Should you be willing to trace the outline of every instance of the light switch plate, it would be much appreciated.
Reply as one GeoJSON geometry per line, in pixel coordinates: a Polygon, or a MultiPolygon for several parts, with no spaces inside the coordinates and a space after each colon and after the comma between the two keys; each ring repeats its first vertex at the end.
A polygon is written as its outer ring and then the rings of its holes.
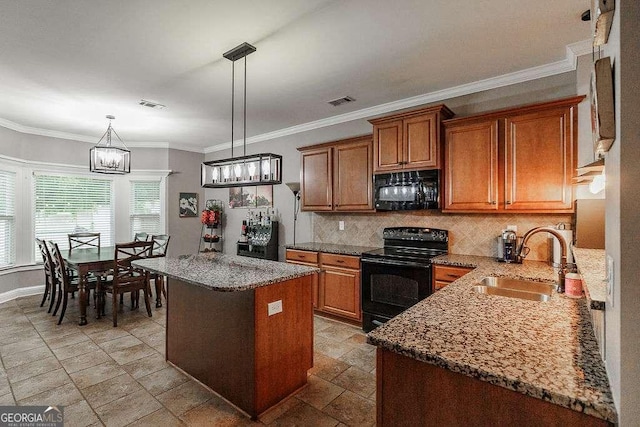
{"type": "Polygon", "coordinates": [[[606,279],[607,283],[607,291],[606,302],[610,307],[614,307],[614,285],[615,281],[614,278],[614,259],[609,255],[607,255],[607,264],[606,269],[607,269],[606,273],[607,275],[606,279]]]}
{"type": "Polygon", "coordinates": [[[282,312],[283,311],[282,300],[278,300],[267,304],[269,305],[268,306],[268,316],[271,316],[282,312]]]}
{"type": "Polygon", "coordinates": [[[345,227],[345,225],[344,221],[339,221],[339,231],[344,231],[345,227]]]}

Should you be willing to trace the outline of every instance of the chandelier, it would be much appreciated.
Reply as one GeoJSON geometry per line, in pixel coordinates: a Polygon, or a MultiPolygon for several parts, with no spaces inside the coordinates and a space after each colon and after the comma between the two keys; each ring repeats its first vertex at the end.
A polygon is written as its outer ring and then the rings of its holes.
{"type": "Polygon", "coordinates": [[[255,47],[247,43],[243,43],[222,55],[232,62],[232,91],[231,95],[232,101],[231,146],[231,157],[226,159],[203,162],[201,170],[201,186],[208,188],[216,188],[278,184],[282,183],[281,172],[282,156],[270,153],[261,153],[253,155],[246,155],[246,56],[256,51],[255,47]],[[234,127],[235,93],[235,61],[244,58],[244,70],[243,141],[243,156],[234,157],[234,127]]]}
{"type": "Polygon", "coordinates": [[[90,149],[90,172],[110,174],[124,174],[130,172],[130,152],[112,126],[110,122],[116,118],[110,114],[105,117],[109,120],[109,124],[107,129],[96,145],[90,149]],[[123,149],[112,144],[112,132],[116,137],[123,149]]]}

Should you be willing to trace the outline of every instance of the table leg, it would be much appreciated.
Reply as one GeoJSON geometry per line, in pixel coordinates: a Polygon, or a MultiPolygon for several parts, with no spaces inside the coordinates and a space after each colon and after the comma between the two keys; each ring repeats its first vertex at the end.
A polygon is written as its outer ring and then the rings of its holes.
{"type": "Polygon", "coordinates": [[[162,307],[161,296],[163,285],[164,280],[164,276],[158,274],[154,280],[155,284],[156,298],[156,308],[158,308],[162,307]]]}
{"type": "Polygon", "coordinates": [[[79,271],[79,300],[80,314],[79,325],[82,326],[87,324],[86,311],[86,301],[87,297],[86,293],[87,273],[83,271],[79,271]]]}

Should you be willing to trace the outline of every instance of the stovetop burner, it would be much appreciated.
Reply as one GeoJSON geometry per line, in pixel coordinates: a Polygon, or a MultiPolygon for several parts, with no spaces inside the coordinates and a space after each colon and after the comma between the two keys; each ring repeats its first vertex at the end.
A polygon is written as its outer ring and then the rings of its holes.
{"type": "Polygon", "coordinates": [[[418,262],[429,263],[431,258],[442,254],[446,254],[448,249],[448,231],[444,230],[428,228],[406,227],[390,227],[383,230],[384,243],[384,247],[379,249],[363,253],[361,258],[364,260],[370,259],[407,260],[418,262]]]}

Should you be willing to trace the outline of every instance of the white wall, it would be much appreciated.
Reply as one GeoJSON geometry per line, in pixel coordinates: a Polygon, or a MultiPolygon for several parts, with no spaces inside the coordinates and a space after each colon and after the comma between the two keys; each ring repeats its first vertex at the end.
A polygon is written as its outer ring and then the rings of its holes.
{"type": "Polygon", "coordinates": [[[614,76],[616,123],[616,140],[606,157],[606,252],[614,261],[613,301],[606,301],[606,364],[612,390],[618,411],[621,426],[640,426],[640,327],[640,286],[638,278],[640,274],[637,251],[638,237],[640,233],[640,222],[637,217],[640,210],[640,169],[637,164],[640,159],[640,47],[640,3],[636,0],[618,0],[610,38],[605,52],[613,59],[614,76]]]}

